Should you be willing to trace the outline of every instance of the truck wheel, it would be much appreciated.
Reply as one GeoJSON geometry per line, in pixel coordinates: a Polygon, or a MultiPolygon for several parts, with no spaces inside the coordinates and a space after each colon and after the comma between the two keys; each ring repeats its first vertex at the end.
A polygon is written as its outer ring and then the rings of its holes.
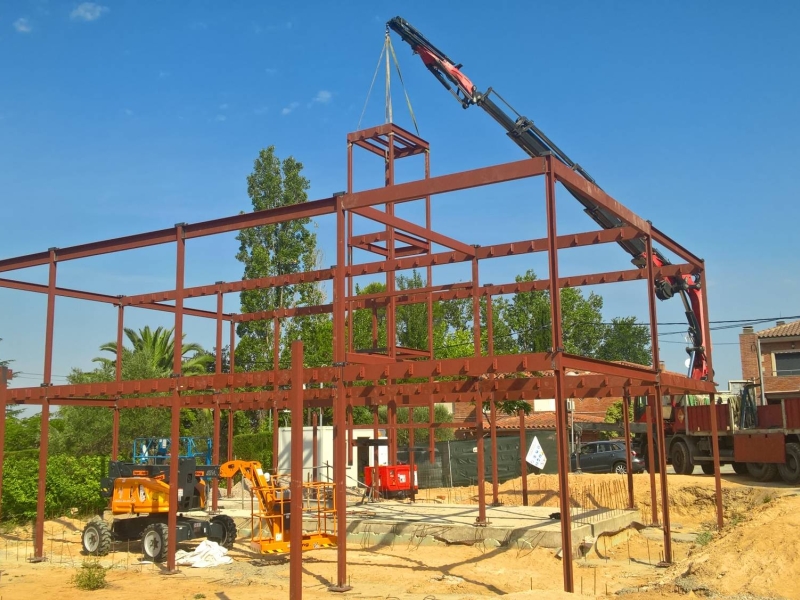
{"type": "Polygon", "coordinates": [[[102,556],[107,555],[110,549],[112,541],[112,536],[110,528],[107,522],[98,517],[93,517],[84,528],[81,539],[83,549],[86,554],[97,556],[102,556]]]}
{"type": "Polygon", "coordinates": [[[800,482],[800,444],[794,443],[788,443],[785,447],[786,459],[784,464],[778,465],[778,471],[781,478],[786,484],[794,485],[800,482]]]}
{"type": "Polygon", "coordinates": [[[710,475],[714,475],[715,471],[713,462],[709,463],[710,462],[703,462],[702,464],[701,462],[701,467],[704,474],[710,475]]]}
{"type": "Polygon", "coordinates": [[[224,533],[222,538],[220,538],[209,536],[208,539],[215,542],[228,549],[232,548],[237,536],[237,529],[234,521],[230,516],[224,515],[217,515],[211,518],[211,523],[216,523],[222,526],[224,533]]]}
{"type": "Polygon", "coordinates": [[[760,482],[767,482],[772,480],[777,474],[777,467],[775,464],[767,463],[747,463],[747,469],[750,476],[760,482]]]}
{"type": "Polygon", "coordinates": [[[673,445],[671,449],[671,461],[676,474],[682,474],[689,475],[693,473],[694,469],[694,464],[687,444],[681,440],[677,440],[673,445]]]}
{"type": "Polygon", "coordinates": [[[747,475],[748,471],[747,464],[742,462],[735,462],[731,464],[735,473],[739,475],[747,475]]]}
{"type": "Polygon", "coordinates": [[[162,562],[167,559],[168,539],[168,528],[166,524],[162,523],[152,523],[146,527],[142,534],[142,547],[145,558],[154,562],[162,562]]]}

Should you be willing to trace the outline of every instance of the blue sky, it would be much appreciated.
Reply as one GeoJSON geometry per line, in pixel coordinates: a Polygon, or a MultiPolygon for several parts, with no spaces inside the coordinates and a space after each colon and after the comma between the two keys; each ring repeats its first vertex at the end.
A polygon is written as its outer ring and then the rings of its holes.
{"type": "MultiPolygon", "coordinates": [[[[711,316],[715,320],[797,315],[800,311],[796,262],[798,126],[799,7],[794,3],[590,2],[461,2],[457,8],[428,2],[192,3],[112,2],[91,3],[14,0],[0,4],[0,184],[2,203],[1,258],[228,215],[249,208],[245,179],[260,148],[275,144],[279,155],[298,157],[312,183],[312,200],[346,188],[346,134],[357,127],[383,41],[385,21],[399,13],[459,63],[481,90],[492,86],[587,169],[607,192],[707,260],[711,316]]],[[[520,159],[525,156],[478,107],[463,111],[398,38],[394,42],[422,136],[431,142],[433,175],[520,159]]],[[[545,235],[540,179],[435,199],[434,226],[470,244],[514,241],[545,235]]],[[[166,247],[60,265],[59,285],[129,295],[173,286],[173,250],[166,247]]],[[[89,368],[100,344],[115,337],[115,309],[68,300],[57,301],[54,371],[58,383],[72,366],[89,368]]],[[[37,385],[42,368],[45,301],[19,292],[0,290],[0,355],[15,359],[15,369],[31,375],[16,385],[37,385]]],[[[189,242],[187,272],[188,285],[241,278],[234,236],[189,242]]],[[[561,253],[562,275],[628,268],[628,256],[614,246],[561,253]]],[[[643,286],[639,283],[596,287],[606,300],[605,316],[648,316],[643,286]]],[[[721,384],[740,375],[736,328],[714,333],[716,378],[721,384]]],[[[545,255],[485,266],[481,282],[503,283],[529,267],[546,276],[545,255]]],[[[596,228],[566,193],[559,195],[559,231],[584,231],[596,228]]],[[[682,335],[662,336],[661,352],[670,369],[683,371],[682,335]]],[[[363,128],[383,122],[384,106],[381,74],[362,121],[363,128]]],[[[376,187],[381,165],[365,158],[357,162],[356,187],[376,187]]],[[[334,263],[332,220],[320,219],[317,230],[326,265],[334,263]]],[[[170,316],[129,310],[125,325],[170,325],[170,316]]],[[[213,346],[213,324],[187,319],[189,339],[213,346]]],[[[396,76],[393,80],[395,121],[412,128],[396,76]]],[[[659,303],[659,322],[683,321],[680,302],[659,303]]],[[[469,273],[455,267],[434,272],[434,283],[465,279],[469,273]]],[[[47,271],[35,269],[8,276],[44,283],[47,271]]],[[[399,171],[405,180],[422,176],[421,164],[411,161],[399,171]]],[[[226,310],[238,310],[238,297],[226,299],[226,310]]],[[[211,309],[213,301],[190,304],[211,309]]]]}

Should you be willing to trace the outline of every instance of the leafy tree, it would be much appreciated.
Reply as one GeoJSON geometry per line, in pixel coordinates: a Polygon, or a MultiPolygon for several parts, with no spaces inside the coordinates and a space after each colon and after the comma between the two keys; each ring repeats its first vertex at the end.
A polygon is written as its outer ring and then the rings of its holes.
{"type": "MultiPolygon", "coordinates": [[[[243,279],[255,279],[317,269],[319,259],[316,236],[308,227],[310,219],[306,218],[241,230],[237,238],[241,246],[235,258],[244,264],[243,279]]],[[[261,150],[247,181],[247,189],[254,211],[273,209],[306,202],[310,183],[302,174],[303,165],[292,157],[281,160],[276,156],[274,145],[261,150]]],[[[240,295],[242,313],[247,313],[321,303],[325,296],[317,283],[306,283],[243,291],[240,295]]],[[[240,323],[236,329],[240,340],[236,350],[236,367],[245,371],[271,369],[273,365],[273,322],[264,320],[240,323]]],[[[281,344],[284,348],[294,339],[302,338],[307,341],[307,364],[330,362],[328,355],[323,354],[323,348],[331,349],[331,344],[317,344],[328,337],[328,329],[332,333],[329,315],[293,318],[281,344]]]]}
{"type": "MultiPolygon", "coordinates": [[[[592,293],[586,298],[580,289],[566,288],[561,290],[562,327],[565,352],[591,357],[596,356],[602,342],[605,330],[602,321],[602,313],[603,301],[601,296],[592,293]]],[[[548,351],[552,348],[551,331],[551,310],[550,295],[548,290],[516,293],[506,311],[508,325],[516,333],[517,347],[519,352],[541,352],[548,351]]],[[[524,275],[515,277],[517,282],[528,282],[537,280],[533,270],[528,270],[524,275]]]]}
{"type": "MultiPolygon", "coordinates": [[[[620,400],[613,403],[607,410],[604,418],[604,422],[609,423],[619,424],[623,423],[623,401],[620,400]]],[[[629,422],[634,423],[634,417],[633,402],[629,402],[629,422]]],[[[604,438],[608,439],[615,437],[620,437],[616,432],[601,432],[604,438]]]]}
{"type": "MultiPolygon", "coordinates": [[[[152,331],[148,325],[138,331],[126,327],[124,331],[133,348],[123,347],[122,359],[123,379],[161,378],[172,375],[175,346],[173,336],[174,328],[167,329],[160,327],[152,331]]],[[[181,349],[183,360],[181,370],[184,376],[198,375],[207,372],[208,365],[213,363],[213,356],[208,353],[197,343],[184,344],[181,349]]],[[[117,346],[116,342],[108,342],[100,347],[101,351],[111,352],[115,358],[98,357],[92,360],[101,364],[104,373],[114,371],[116,363],[117,346]]]]}
{"type": "MultiPolygon", "coordinates": [[[[68,452],[76,454],[107,454],[112,443],[113,411],[103,407],[62,406],[59,410],[60,429],[52,432],[51,453],[68,452]]],[[[121,376],[123,380],[135,380],[167,377],[172,374],[174,349],[173,330],[160,327],[154,330],[146,327],[137,332],[128,328],[124,331],[133,348],[123,347],[121,376]]],[[[125,457],[130,453],[134,439],[138,437],[165,437],[171,434],[171,414],[168,408],[133,408],[120,411],[120,454],[125,457]]],[[[93,359],[100,365],[91,372],[73,368],[68,376],[69,383],[76,384],[108,382],[114,380],[116,359],[100,357],[93,359]]],[[[211,436],[213,424],[211,411],[202,409],[181,410],[181,435],[211,436]]],[[[184,375],[204,374],[215,359],[197,343],[186,343],[181,347],[184,358],[181,369],[184,375]]],[[[102,345],[101,350],[116,354],[117,348],[115,341],[102,345]]]]}
{"type": "Polygon", "coordinates": [[[643,365],[650,365],[652,361],[650,345],[650,331],[648,327],[636,322],[636,317],[616,318],[612,319],[612,323],[605,328],[603,339],[597,353],[597,358],[610,361],[626,361],[643,365]]]}

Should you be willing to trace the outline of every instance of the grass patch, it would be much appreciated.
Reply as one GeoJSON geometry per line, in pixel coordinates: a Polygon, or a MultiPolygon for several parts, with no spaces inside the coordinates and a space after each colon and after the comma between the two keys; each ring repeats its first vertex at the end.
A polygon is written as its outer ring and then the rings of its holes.
{"type": "Polygon", "coordinates": [[[107,569],[97,562],[84,561],[79,571],[74,575],[73,580],[74,585],[79,589],[89,591],[101,589],[107,586],[106,577],[107,569]]]}
{"type": "Polygon", "coordinates": [[[699,533],[696,539],[697,544],[701,546],[707,545],[713,538],[713,534],[710,530],[699,533]]]}

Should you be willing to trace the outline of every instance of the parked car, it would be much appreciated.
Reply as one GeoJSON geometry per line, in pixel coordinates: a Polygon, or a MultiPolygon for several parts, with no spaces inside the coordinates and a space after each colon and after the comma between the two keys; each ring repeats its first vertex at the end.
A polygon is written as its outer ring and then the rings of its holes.
{"type": "MultiPolygon", "coordinates": [[[[626,443],[621,440],[611,440],[607,441],[589,442],[580,445],[579,450],[571,456],[571,472],[577,471],[579,466],[581,471],[591,473],[614,473],[625,474],[627,469],[626,462],[626,443]]],[[[636,451],[631,451],[631,465],[634,473],[643,472],[645,468],[645,464],[641,457],[637,456],[636,451]]]]}

